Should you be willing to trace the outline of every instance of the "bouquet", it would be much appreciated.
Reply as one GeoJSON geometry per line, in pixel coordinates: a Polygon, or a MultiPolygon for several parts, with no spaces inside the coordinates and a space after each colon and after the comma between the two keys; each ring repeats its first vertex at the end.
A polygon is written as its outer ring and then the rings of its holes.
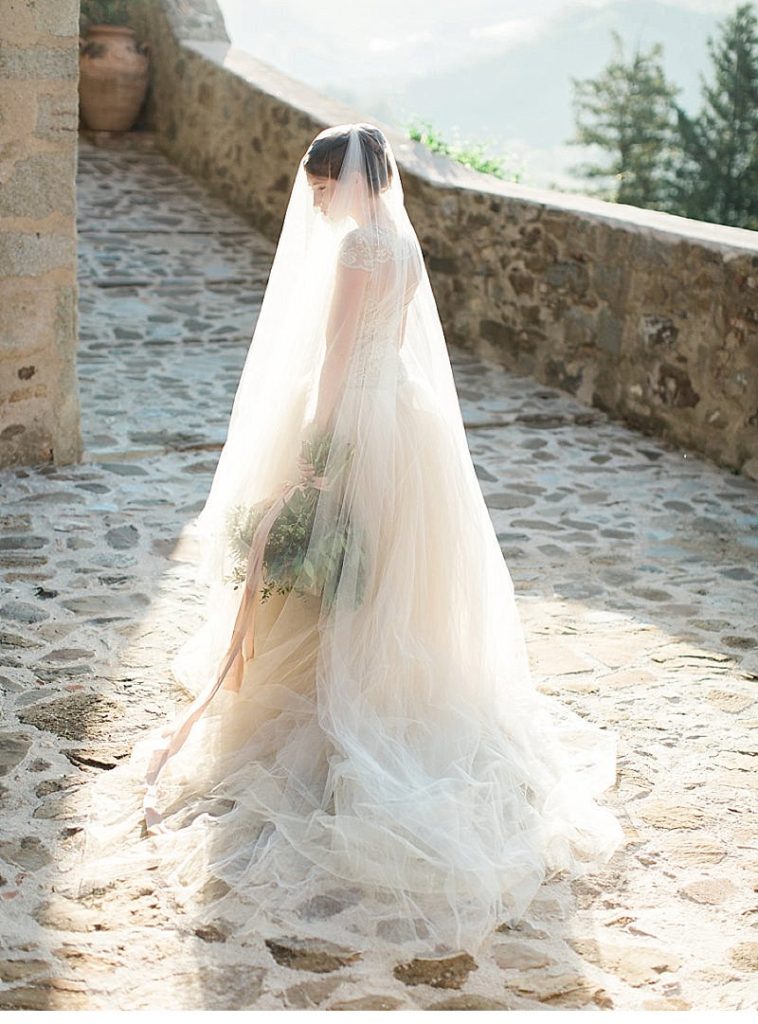
{"type": "MultiPolygon", "coordinates": [[[[317,544],[310,543],[320,491],[325,487],[332,488],[348,465],[353,453],[353,446],[345,442],[336,450],[331,433],[322,433],[307,437],[302,443],[300,455],[301,480],[288,485],[283,493],[252,505],[235,505],[227,512],[226,533],[233,562],[232,573],[224,579],[233,583],[245,582],[251,545],[261,521],[278,502],[281,507],[266,535],[263,556],[263,576],[259,600],[266,601],[274,591],[281,593],[315,594],[331,605],[341,573],[350,532],[358,529],[355,520],[347,521],[340,517],[324,531],[317,544]]],[[[365,550],[359,547],[358,588],[361,597],[365,581],[365,550]]]]}

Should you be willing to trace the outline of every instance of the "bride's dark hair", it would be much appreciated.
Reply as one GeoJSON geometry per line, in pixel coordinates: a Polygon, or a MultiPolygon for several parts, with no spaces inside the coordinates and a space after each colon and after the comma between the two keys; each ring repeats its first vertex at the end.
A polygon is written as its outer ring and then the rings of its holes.
{"type": "MultiPolygon", "coordinates": [[[[372,193],[377,193],[388,188],[392,178],[392,168],[388,156],[386,137],[378,127],[367,125],[359,125],[358,130],[361,138],[363,155],[362,168],[372,193]]],[[[334,179],[338,177],[345,157],[350,131],[348,126],[344,130],[317,137],[309,146],[304,163],[304,167],[307,173],[313,176],[334,179]]]]}

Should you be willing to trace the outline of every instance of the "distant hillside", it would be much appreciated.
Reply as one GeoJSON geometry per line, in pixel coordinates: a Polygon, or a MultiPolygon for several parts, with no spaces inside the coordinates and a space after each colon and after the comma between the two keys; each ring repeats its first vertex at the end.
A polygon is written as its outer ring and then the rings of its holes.
{"type": "MultiPolygon", "coordinates": [[[[664,46],[664,65],[668,78],[683,88],[678,100],[687,110],[696,110],[699,99],[699,71],[708,69],[706,38],[717,30],[718,16],[693,12],[650,0],[646,2],[616,3],[600,9],[571,8],[548,23],[541,35],[509,49],[500,56],[477,61],[440,75],[406,80],[400,103],[390,109],[394,120],[416,110],[445,132],[457,125],[462,136],[493,140],[507,148],[510,140],[520,140],[519,150],[527,157],[532,175],[538,170],[539,151],[549,151],[551,169],[557,174],[562,162],[573,164],[582,152],[582,147],[564,147],[574,130],[571,76],[582,78],[596,75],[612,55],[611,27],[620,31],[628,55],[638,41],[644,48],[659,40],[664,46]]],[[[373,95],[381,95],[376,82],[373,95]]]]}

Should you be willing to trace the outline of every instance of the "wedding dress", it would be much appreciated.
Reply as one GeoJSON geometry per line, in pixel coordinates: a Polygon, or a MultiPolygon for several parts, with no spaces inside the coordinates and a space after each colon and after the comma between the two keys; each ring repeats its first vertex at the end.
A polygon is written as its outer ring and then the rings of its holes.
{"type": "Polygon", "coordinates": [[[74,889],[79,896],[149,866],[201,922],[224,922],[239,936],[312,936],[353,946],[426,956],[477,951],[497,924],[519,922],[543,882],[561,872],[574,878],[604,865],[624,840],[619,821],[596,800],[615,781],[616,735],[586,721],[533,686],[511,579],[471,461],[441,325],[419,243],[407,216],[394,153],[379,128],[363,124],[335,126],[318,135],[298,167],[268,285],[233,407],[229,430],[205,507],[194,525],[203,545],[208,598],[203,626],[177,654],[172,668],[195,698],[176,719],[138,739],[128,761],[95,780],[74,889]]]}

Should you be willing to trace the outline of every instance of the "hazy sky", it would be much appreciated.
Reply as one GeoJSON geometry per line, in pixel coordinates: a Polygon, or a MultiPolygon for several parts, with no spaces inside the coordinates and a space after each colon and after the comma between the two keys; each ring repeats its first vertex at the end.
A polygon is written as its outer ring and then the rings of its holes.
{"type": "Polygon", "coordinates": [[[738,0],[659,0],[653,13],[641,0],[433,0],[279,0],[219,0],[232,42],[282,70],[320,89],[329,84],[346,93],[352,85],[381,78],[390,88],[395,80],[445,73],[451,68],[528,47],[580,13],[600,15],[605,8],[625,8],[624,23],[634,25],[635,34],[644,46],[657,40],[657,22],[668,11],[725,16],[738,5],[738,0]]]}
{"type": "MultiPolygon", "coordinates": [[[[267,27],[275,17],[289,30],[277,41],[282,50],[287,50],[286,34],[290,35],[291,45],[308,45],[300,33],[310,28],[321,36],[333,34],[335,46],[344,51],[347,43],[362,41],[362,55],[404,51],[406,55],[439,61],[445,54],[424,54],[432,40],[452,37],[454,59],[457,50],[475,40],[483,51],[503,52],[506,47],[534,38],[551,19],[564,13],[570,7],[597,9],[621,2],[633,8],[637,0],[465,0],[435,0],[433,5],[426,0],[245,0],[219,0],[233,43],[257,52],[256,39],[260,28],[268,35],[267,27]]],[[[667,0],[667,6],[699,12],[729,14],[737,5],[736,0],[667,0]]]]}

